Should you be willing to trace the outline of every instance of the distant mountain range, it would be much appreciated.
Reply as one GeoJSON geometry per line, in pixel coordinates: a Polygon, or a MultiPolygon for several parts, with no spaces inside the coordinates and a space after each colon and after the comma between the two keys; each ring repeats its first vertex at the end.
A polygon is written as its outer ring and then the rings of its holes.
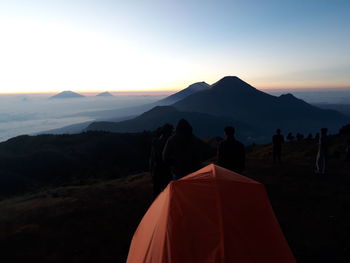
{"type": "MultiPolygon", "coordinates": [[[[210,85],[204,82],[197,82],[178,92],[158,101],[152,103],[136,106],[110,110],[106,110],[95,112],[96,116],[100,119],[102,119],[114,122],[121,118],[125,118],[126,116],[130,116],[134,117],[143,113],[157,106],[167,106],[177,102],[183,99],[188,96],[200,91],[205,90],[210,88],[210,85]]],[[[88,112],[89,116],[93,112],[88,112]]]]}
{"type": "Polygon", "coordinates": [[[331,129],[338,128],[350,119],[333,110],[325,110],[311,105],[302,100],[298,99],[291,94],[282,95],[278,97],[268,94],[256,89],[247,83],[236,77],[226,77],[212,85],[211,89],[191,95],[176,103],[173,106],[180,110],[200,112],[217,116],[228,116],[256,127],[260,127],[271,132],[276,128],[282,128],[285,132],[289,131],[298,132],[313,132],[318,130],[323,127],[328,127],[331,129]]]}
{"type": "Polygon", "coordinates": [[[64,91],[62,92],[61,92],[55,95],[50,97],[52,99],[61,99],[76,98],[80,98],[84,97],[84,96],[78,93],[72,92],[74,91],[64,91]]]}
{"type": "MultiPolygon", "coordinates": [[[[92,117],[96,119],[110,122],[117,122],[133,118],[157,106],[164,106],[169,105],[178,101],[194,93],[205,89],[210,88],[210,85],[204,82],[199,82],[191,85],[184,89],[161,100],[157,101],[153,103],[145,104],[137,106],[115,109],[110,110],[90,111],[77,114],[71,117],[80,116],[87,116],[92,117]]],[[[44,131],[37,134],[66,134],[73,134],[81,132],[86,129],[91,122],[84,122],[71,125],[56,129],[44,131]]]]}
{"type": "Polygon", "coordinates": [[[107,92],[103,92],[96,95],[98,97],[113,97],[113,95],[109,92],[105,91],[107,92]]]}
{"type": "Polygon", "coordinates": [[[211,86],[203,82],[195,84],[194,89],[192,85],[186,89],[155,103],[176,101],[169,107],[157,107],[150,110],[133,119],[116,123],[110,122],[94,122],[88,126],[86,130],[101,130],[117,132],[139,131],[157,128],[166,122],[175,123],[181,118],[187,118],[193,126],[196,134],[201,137],[222,135],[223,127],[228,124],[236,126],[238,135],[246,142],[253,141],[259,142],[269,140],[276,128],[281,128],[284,133],[291,132],[314,133],[323,127],[327,127],[332,131],[336,131],[343,125],[350,122],[349,118],[335,111],[322,109],[311,105],[295,97],[291,93],[277,97],[258,90],[237,77],[225,77],[211,86]]]}

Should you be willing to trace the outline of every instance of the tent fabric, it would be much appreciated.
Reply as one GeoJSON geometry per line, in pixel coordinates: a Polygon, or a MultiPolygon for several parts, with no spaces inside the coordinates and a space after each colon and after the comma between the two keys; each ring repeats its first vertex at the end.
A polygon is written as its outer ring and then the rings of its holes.
{"type": "Polygon", "coordinates": [[[158,196],[144,216],[133,237],[128,256],[127,263],[237,263],[292,263],[296,262],[280,228],[271,206],[263,185],[253,180],[218,166],[211,164],[177,181],[171,182],[163,192],[158,196]]]}

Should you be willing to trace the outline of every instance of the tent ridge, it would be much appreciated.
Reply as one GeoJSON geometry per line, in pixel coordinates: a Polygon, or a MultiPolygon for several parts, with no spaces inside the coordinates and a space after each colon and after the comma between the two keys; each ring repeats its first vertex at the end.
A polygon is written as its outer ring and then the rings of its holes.
{"type": "Polygon", "coordinates": [[[220,250],[221,262],[224,262],[225,256],[224,231],[223,214],[222,216],[223,211],[221,203],[221,199],[220,190],[217,174],[216,166],[213,164],[211,164],[211,168],[213,173],[213,175],[216,180],[214,180],[215,182],[216,190],[216,194],[217,206],[219,218],[219,223],[220,243],[220,250]]]}

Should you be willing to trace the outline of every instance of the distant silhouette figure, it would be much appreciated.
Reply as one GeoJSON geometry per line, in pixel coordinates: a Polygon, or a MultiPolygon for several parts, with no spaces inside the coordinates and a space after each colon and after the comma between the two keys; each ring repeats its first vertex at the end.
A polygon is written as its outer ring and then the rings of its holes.
{"type": "Polygon", "coordinates": [[[328,155],[328,139],[327,135],[328,129],[326,128],[322,128],[320,138],[319,136],[318,151],[316,161],[316,171],[314,171],[318,174],[325,174],[327,157],[328,155]]]}
{"type": "Polygon", "coordinates": [[[291,132],[289,134],[288,132],[287,139],[290,143],[291,142],[294,141],[294,137],[295,138],[291,132]]]}
{"type": "Polygon", "coordinates": [[[320,133],[316,133],[315,136],[314,140],[315,139],[317,141],[319,141],[320,135],[320,133]]]}
{"type": "Polygon", "coordinates": [[[304,139],[304,135],[299,133],[297,133],[296,137],[297,141],[302,141],[304,139]]]}
{"type": "Polygon", "coordinates": [[[281,136],[281,130],[277,128],[275,136],[274,134],[272,138],[273,154],[273,160],[274,164],[276,162],[282,163],[281,162],[282,145],[284,142],[284,138],[282,134],[281,136]]]}
{"type": "Polygon", "coordinates": [[[173,131],[173,126],[169,124],[166,124],[158,130],[157,129],[158,134],[157,138],[154,139],[152,143],[150,162],[150,170],[152,175],[153,185],[153,195],[155,199],[158,195],[167,185],[171,181],[171,177],[170,168],[163,160],[162,155],[165,145],[168,139],[171,135],[173,131]]]}
{"type": "Polygon", "coordinates": [[[309,133],[306,139],[306,140],[310,141],[314,138],[313,137],[312,133],[309,133]]]}
{"type": "Polygon", "coordinates": [[[179,179],[201,168],[201,156],[200,143],[199,139],[195,137],[192,133],[192,127],[185,119],[181,119],[177,124],[175,134],[171,136],[165,146],[163,153],[163,159],[170,167],[174,180],[179,179]]]}
{"type": "Polygon", "coordinates": [[[245,148],[242,143],[235,139],[235,131],[234,127],[230,126],[226,126],[224,130],[225,134],[225,139],[219,144],[218,149],[217,155],[218,161],[218,165],[230,170],[240,173],[244,171],[245,165],[245,148]]]}

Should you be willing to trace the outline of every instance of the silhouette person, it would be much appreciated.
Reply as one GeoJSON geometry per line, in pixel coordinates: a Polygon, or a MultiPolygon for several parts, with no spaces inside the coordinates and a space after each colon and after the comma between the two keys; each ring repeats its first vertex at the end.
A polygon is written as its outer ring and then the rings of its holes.
{"type": "Polygon", "coordinates": [[[316,174],[320,174],[325,175],[327,157],[328,153],[328,139],[327,135],[328,129],[326,128],[322,128],[321,131],[320,138],[319,136],[318,151],[316,161],[316,174]]]}
{"type": "Polygon", "coordinates": [[[245,166],[245,148],[242,143],[235,139],[235,128],[231,126],[227,126],[224,128],[225,136],[225,140],[221,141],[218,147],[217,155],[218,161],[218,165],[230,170],[240,173],[244,170],[245,166]]]}
{"type": "Polygon", "coordinates": [[[163,161],[162,154],[166,143],[168,139],[171,135],[173,131],[173,126],[169,124],[165,124],[164,126],[160,128],[158,137],[153,140],[152,144],[150,162],[150,168],[152,176],[153,186],[153,198],[157,197],[160,192],[164,189],[171,180],[170,167],[163,161]]]}
{"type": "Polygon", "coordinates": [[[312,133],[309,133],[309,134],[306,139],[310,141],[314,138],[313,137],[312,133]]]}
{"type": "Polygon", "coordinates": [[[299,133],[297,133],[296,138],[298,142],[302,141],[304,139],[304,135],[299,133]]]}
{"type": "Polygon", "coordinates": [[[195,137],[192,133],[192,127],[186,119],[181,119],[178,123],[176,127],[175,134],[171,136],[165,146],[163,153],[163,159],[170,167],[174,180],[179,179],[201,168],[201,156],[200,143],[199,139],[195,137]]]}
{"type": "Polygon", "coordinates": [[[316,133],[314,139],[317,141],[319,141],[320,135],[320,133],[316,133]]]}
{"type": "Polygon", "coordinates": [[[278,163],[282,163],[281,162],[282,145],[284,142],[284,138],[282,134],[281,136],[281,130],[277,128],[275,136],[274,134],[272,138],[273,154],[273,161],[275,164],[277,160],[278,163]]]}
{"type": "Polygon", "coordinates": [[[288,141],[290,142],[294,141],[294,137],[292,133],[290,133],[292,132],[288,133],[287,138],[288,141]]]}

